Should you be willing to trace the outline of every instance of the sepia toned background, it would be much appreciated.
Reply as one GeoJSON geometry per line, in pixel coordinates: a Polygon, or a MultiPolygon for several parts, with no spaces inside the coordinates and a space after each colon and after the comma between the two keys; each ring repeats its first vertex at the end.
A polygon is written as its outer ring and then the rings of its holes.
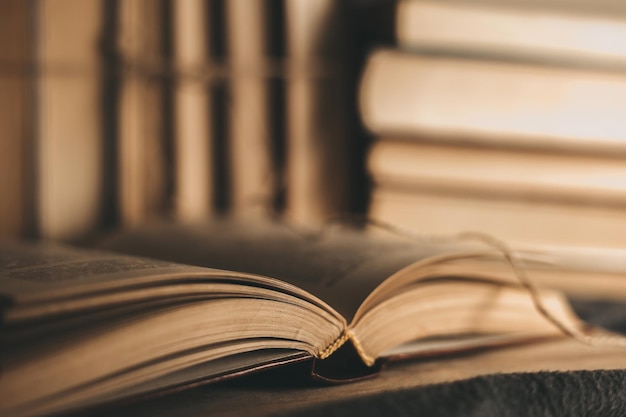
{"type": "Polygon", "coordinates": [[[394,1],[374,0],[0,0],[0,236],[29,236],[74,241],[114,228],[130,228],[167,218],[187,223],[223,215],[257,218],[281,217],[297,224],[319,225],[340,214],[364,215],[427,234],[452,234],[465,230],[480,230],[520,244],[626,247],[626,8],[619,1],[409,0],[394,1]]]}

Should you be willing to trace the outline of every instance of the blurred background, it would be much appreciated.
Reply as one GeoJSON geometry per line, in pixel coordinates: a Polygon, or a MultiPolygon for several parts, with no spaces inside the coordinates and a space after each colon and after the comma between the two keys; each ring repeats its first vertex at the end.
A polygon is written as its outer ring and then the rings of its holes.
{"type": "Polygon", "coordinates": [[[26,236],[75,241],[112,228],[129,228],[164,219],[187,222],[223,215],[251,218],[282,217],[297,224],[318,225],[339,214],[363,215],[429,234],[447,234],[476,229],[519,244],[626,247],[626,7],[619,1],[413,0],[0,0],[0,237],[26,236]]]}

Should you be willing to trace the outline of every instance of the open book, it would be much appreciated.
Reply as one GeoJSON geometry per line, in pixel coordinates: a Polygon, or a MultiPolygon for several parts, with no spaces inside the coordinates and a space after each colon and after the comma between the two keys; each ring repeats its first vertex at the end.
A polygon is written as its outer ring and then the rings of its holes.
{"type": "MultiPolygon", "coordinates": [[[[236,224],[224,222],[201,226],[163,225],[110,238],[103,246],[107,251],[78,249],[47,243],[4,242],[0,247],[0,284],[2,372],[0,376],[0,415],[23,416],[62,412],[183,387],[292,362],[311,361],[313,374],[322,379],[350,379],[375,372],[384,360],[510,343],[560,335],[562,331],[537,311],[529,294],[497,251],[485,245],[449,245],[417,243],[410,239],[345,229],[309,236],[279,224],[236,224]]],[[[570,268],[549,253],[520,253],[530,276],[560,282],[591,274],[580,261],[570,268]]],[[[540,290],[541,304],[567,327],[578,329],[581,325],[558,292],[540,290]]],[[[618,272],[604,264],[595,275],[615,276],[618,272]]]]}

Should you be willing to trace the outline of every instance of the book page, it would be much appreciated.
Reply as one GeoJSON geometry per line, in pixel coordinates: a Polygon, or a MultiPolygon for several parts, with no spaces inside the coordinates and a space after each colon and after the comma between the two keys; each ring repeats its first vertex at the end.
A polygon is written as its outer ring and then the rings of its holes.
{"type": "Polygon", "coordinates": [[[161,276],[189,274],[206,270],[202,268],[197,268],[156,260],[139,258],[93,250],[77,249],[51,243],[0,242],[0,297],[17,302],[37,301],[53,295],[57,297],[65,295],[97,290],[106,287],[117,287],[145,281],[150,282],[161,276]]]}
{"type": "Polygon", "coordinates": [[[196,265],[264,275],[291,283],[309,292],[327,303],[350,321],[359,306],[372,290],[395,272],[418,260],[455,249],[451,246],[441,245],[418,245],[410,239],[392,236],[373,238],[361,231],[331,230],[324,234],[309,233],[276,223],[239,223],[225,221],[202,225],[180,225],[166,224],[113,236],[105,241],[103,247],[131,254],[196,265]]]}

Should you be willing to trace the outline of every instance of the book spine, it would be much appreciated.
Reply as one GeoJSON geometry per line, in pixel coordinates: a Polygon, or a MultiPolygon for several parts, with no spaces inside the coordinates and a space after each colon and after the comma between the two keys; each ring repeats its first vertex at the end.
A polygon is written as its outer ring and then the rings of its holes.
{"type": "Polygon", "coordinates": [[[346,83],[341,79],[345,74],[345,39],[342,35],[342,3],[331,0],[290,0],[285,3],[287,56],[289,69],[286,86],[286,211],[288,217],[301,224],[319,224],[333,215],[346,211],[349,205],[349,152],[351,140],[348,127],[346,83]]]}
{"type": "Polygon", "coordinates": [[[602,204],[596,205],[588,203],[564,204],[560,202],[535,200],[524,198],[510,198],[503,196],[490,197],[468,194],[462,191],[451,192],[444,190],[413,187],[411,192],[382,187],[373,192],[369,213],[372,218],[410,229],[422,235],[452,236],[465,232],[478,231],[489,234],[512,244],[527,248],[535,245],[587,247],[623,248],[626,243],[626,218],[623,207],[608,207],[602,204]]]}
{"type": "Polygon", "coordinates": [[[477,193],[488,195],[514,196],[541,199],[558,200],[564,203],[600,203],[613,206],[626,205],[626,159],[617,155],[598,156],[574,154],[559,152],[524,151],[517,149],[466,146],[416,141],[402,141],[385,138],[374,143],[368,156],[368,169],[375,185],[384,187],[391,186],[408,190],[424,188],[457,190],[466,194],[477,193]]]}
{"type": "Polygon", "coordinates": [[[17,0],[7,0],[0,3],[0,64],[3,69],[0,78],[0,237],[16,236],[31,232],[34,225],[32,217],[34,213],[33,206],[34,188],[31,183],[34,158],[34,102],[32,93],[34,85],[35,58],[34,37],[34,3],[17,0]]]}
{"type": "Polygon", "coordinates": [[[118,112],[119,116],[118,148],[119,162],[118,186],[119,194],[119,214],[121,224],[125,226],[137,225],[164,212],[167,204],[167,179],[169,168],[167,158],[167,130],[165,125],[168,116],[165,110],[165,87],[164,78],[167,67],[164,58],[164,34],[163,25],[166,20],[164,3],[145,0],[120,2],[119,13],[119,30],[118,47],[122,57],[123,68],[118,112]]]}
{"type": "Polygon", "coordinates": [[[271,207],[276,197],[275,177],[276,167],[273,152],[273,142],[275,133],[272,129],[271,120],[270,96],[271,92],[268,76],[268,48],[269,14],[267,1],[229,0],[226,4],[227,53],[230,75],[228,82],[229,101],[228,106],[229,119],[228,130],[230,198],[231,213],[236,216],[261,216],[268,213],[264,210],[271,207]]]}
{"type": "Polygon", "coordinates": [[[498,5],[446,2],[401,0],[397,8],[397,37],[399,45],[404,48],[434,49],[466,54],[473,53],[567,62],[623,67],[626,63],[626,43],[613,40],[626,38],[626,19],[622,17],[623,13],[602,13],[601,9],[607,5],[600,5],[591,12],[576,11],[569,7],[562,10],[539,4],[531,5],[518,4],[498,5]]]}
{"type": "Polygon", "coordinates": [[[39,227],[39,234],[47,238],[62,239],[73,239],[98,227],[101,222],[103,167],[101,152],[103,141],[100,117],[100,87],[101,79],[99,50],[98,45],[101,27],[101,1],[64,0],[60,2],[41,1],[35,3],[36,23],[37,27],[36,52],[39,70],[36,80],[36,105],[34,122],[37,127],[35,146],[37,150],[36,164],[37,220],[39,227]]]}
{"type": "Polygon", "coordinates": [[[626,118],[626,78],[621,73],[472,59],[464,59],[384,51],[378,51],[370,58],[362,81],[360,105],[364,122],[375,134],[417,139],[422,137],[439,138],[450,138],[459,143],[507,144],[513,146],[575,150],[597,153],[625,152],[626,127],[622,121],[626,118]]]}
{"type": "Polygon", "coordinates": [[[209,41],[209,10],[204,0],[188,0],[173,2],[174,34],[174,51],[176,67],[175,120],[174,148],[175,184],[174,214],[176,218],[182,221],[192,221],[206,218],[212,213],[213,191],[213,142],[211,126],[210,70],[209,41]]]}

